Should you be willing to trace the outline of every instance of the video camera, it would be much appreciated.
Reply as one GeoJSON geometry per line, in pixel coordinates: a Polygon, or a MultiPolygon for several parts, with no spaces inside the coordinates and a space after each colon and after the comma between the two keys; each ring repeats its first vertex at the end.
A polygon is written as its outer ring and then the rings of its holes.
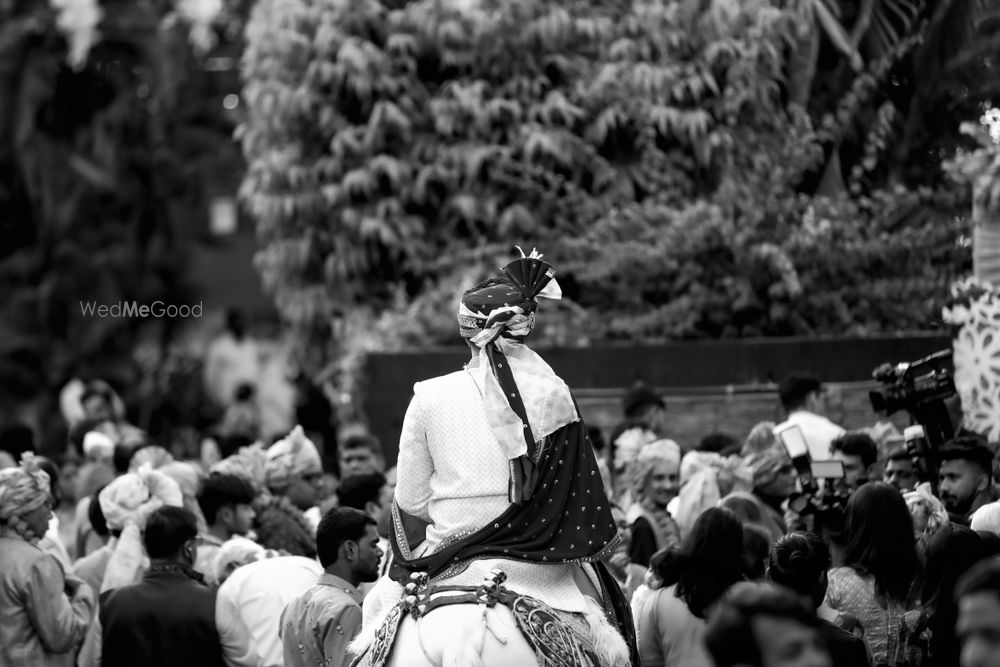
{"type": "Polygon", "coordinates": [[[954,436],[954,430],[944,401],[956,394],[952,366],[952,353],[949,348],[912,362],[898,364],[894,366],[888,363],[883,364],[873,370],[873,378],[883,384],[883,392],[871,391],[869,397],[873,410],[890,415],[900,410],[906,410],[914,422],[923,426],[931,447],[936,449],[954,436]]]}
{"type": "Polygon", "coordinates": [[[904,440],[906,451],[913,460],[921,479],[931,482],[936,492],[937,470],[936,451],[954,436],[954,429],[945,401],[956,394],[953,374],[952,350],[945,349],[912,362],[893,365],[886,363],[873,370],[873,378],[883,384],[883,392],[871,391],[869,396],[873,410],[887,416],[904,409],[909,415],[914,426],[908,428],[904,440]]]}
{"type": "Polygon", "coordinates": [[[800,427],[795,424],[779,430],[776,434],[789,455],[798,473],[801,491],[789,497],[789,508],[802,517],[813,517],[814,523],[811,529],[817,532],[828,531],[834,534],[840,534],[844,527],[846,506],[850,493],[836,482],[845,478],[845,470],[843,462],[834,460],[812,461],[808,449],[808,444],[800,427]]]}

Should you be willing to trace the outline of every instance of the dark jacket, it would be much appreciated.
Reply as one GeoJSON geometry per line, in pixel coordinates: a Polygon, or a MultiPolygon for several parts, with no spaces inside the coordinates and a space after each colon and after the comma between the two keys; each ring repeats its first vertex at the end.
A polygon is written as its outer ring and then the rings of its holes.
{"type": "Polygon", "coordinates": [[[823,632],[832,661],[836,667],[868,667],[872,662],[863,639],[826,621],[822,621],[823,632]]]}
{"type": "Polygon", "coordinates": [[[107,592],[101,596],[100,618],[102,629],[102,667],[130,667],[136,665],[147,667],[222,667],[224,663],[215,618],[216,592],[204,584],[199,574],[179,564],[158,564],[151,566],[140,583],[107,592]]]}

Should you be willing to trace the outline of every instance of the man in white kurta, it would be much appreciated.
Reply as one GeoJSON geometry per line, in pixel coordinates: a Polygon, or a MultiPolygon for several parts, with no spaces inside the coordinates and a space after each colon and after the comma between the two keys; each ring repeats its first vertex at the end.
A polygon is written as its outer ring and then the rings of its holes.
{"type": "MultiPolygon", "coordinates": [[[[478,586],[495,568],[504,571],[508,589],[542,602],[557,611],[583,614],[592,627],[611,630],[627,657],[628,649],[601,609],[598,576],[585,563],[617,545],[609,503],[598,478],[592,488],[584,484],[567,493],[545,489],[598,473],[592,450],[574,449],[554,439],[571,438],[565,428],[581,421],[568,388],[544,361],[521,342],[534,324],[534,297],[538,292],[525,295],[514,286],[506,291],[502,282],[483,285],[474,304],[475,290],[466,292],[458,318],[463,337],[469,339],[472,358],[462,370],[415,384],[401,433],[395,499],[401,523],[404,515],[427,524],[422,542],[396,541],[404,560],[411,563],[440,553],[497,521],[512,521],[505,526],[495,523],[491,528],[517,535],[521,512],[505,513],[530,499],[534,508],[558,501],[551,513],[542,511],[529,520],[541,523],[539,538],[547,543],[543,551],[532,546],[535,535],[526,534],[520,548],[509,541],[489,545],[489,537],[476,536],[489,555],[455,557],[455,567],[441,561],[443,568],[431,573],[434,586],[478,586]],[[556,457],[570,456],[573,451],[589,464],[556,466],[556,457]],[[576,471],[568,478],[559,477],[561,470],[576,471]],[[535,463],[518,468],[528,456],[535,463]],[[496,554],[516,551],[507,559],[496,554]],[[534,477],[531,469],[544,471],[534,477]],[[557,508],[566,507],[565,517],[557,508]]],[[[402,586],[388,577],[382,577],[364,603],[364,635],[380,625],[388,612],[401,598],[402,586]]],[[[404,530],[402,523],[395,526],[397,537],[404,530]]]]}

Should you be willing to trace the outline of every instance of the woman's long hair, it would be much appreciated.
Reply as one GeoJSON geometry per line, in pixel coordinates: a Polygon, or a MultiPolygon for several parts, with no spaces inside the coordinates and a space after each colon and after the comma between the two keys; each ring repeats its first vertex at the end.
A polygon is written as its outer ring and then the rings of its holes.
{"type": "Polygon", "coordinates": [[[710,508],[700,515],[678,549],[661,551],[653,557],[651,565],[662,580],[664,587],[676,584],[675,594],[685,602],[691,613],[700,618],[704,618],[709,607],[716,602],[731,585],[743,579],[744,564],[743,557],[743,529],[738,519],[731,511],[720,508],[710,508]]]}
{"type": "Polygon", "coordinates": [[[927,547],[926,568],[921,602],[932,613],[929,624],[931,631],[931,651],[936,665],[957,665],[959,661],[960,645],[955,632],[958,610],[953,594],[959,578],[975,564],[988,556],[987,546],[975,531],[960,525],[947,524],[931,537],[927,547]]]}
{"type": "Polygon", "coordinates": [[[918,572],[918,560],[911,516],[899,491],[892,485],[882,482],[873,482],[861,486],[851,497],[846,506],[846,546],[843,559],[844,565],[853,569],[863,576],[872,576],[875,581],[875,589],[877,594],[898,602],[906,602],[913,582],[918,572]]]}

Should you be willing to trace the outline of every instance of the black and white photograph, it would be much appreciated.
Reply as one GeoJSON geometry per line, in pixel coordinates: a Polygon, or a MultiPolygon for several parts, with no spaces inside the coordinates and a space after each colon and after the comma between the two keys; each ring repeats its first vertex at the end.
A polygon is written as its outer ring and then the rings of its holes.
{"type": "Polygon", "coordinates": [[[1000,667],[1000,0],[0,0],[0,667],[1000,667]]]}

